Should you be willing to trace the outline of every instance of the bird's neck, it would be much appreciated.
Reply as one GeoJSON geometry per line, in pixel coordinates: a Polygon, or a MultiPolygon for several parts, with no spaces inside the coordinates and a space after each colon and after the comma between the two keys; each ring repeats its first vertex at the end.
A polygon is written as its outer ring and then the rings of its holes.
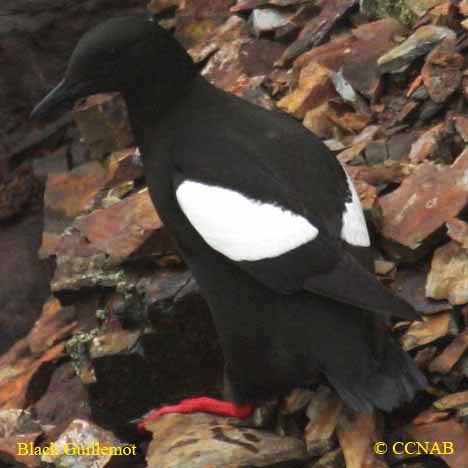
{"type": "Polygon", "coordinates": [[[188,63],[172,70],[165,70],[163,75],[159,76],[157,80],[146,83],[133,88],[124,94],[126,100],[131,123],[134,129],[155,128],[159,123],[164,121],[169,113],[182,102],[184,98],[189,91],[197,75],[195,67],[193,63],[188,63]]]}

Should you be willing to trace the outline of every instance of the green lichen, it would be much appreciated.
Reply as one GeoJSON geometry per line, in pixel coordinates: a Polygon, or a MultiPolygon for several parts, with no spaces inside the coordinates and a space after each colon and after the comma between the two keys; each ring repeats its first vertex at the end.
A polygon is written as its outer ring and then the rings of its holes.
{"type": "Polygon", "coordinates": [[[80,370],[89,363],[90,359],[89,354],[89,349],[92,341],[98,333],[98,329],[97,328],[87,332],[79,332],[74,335],[66,342],[65,349],[66,353],[70,356],[72,366],[77,374],[80,375],[80,370]]]}
{"type": "Polygon", "coordinates": [[[396,19],[406,26],[411,26],[417,18],[417,16],[408,6],[404,0],[361,0],[361,9],[368,16],[381,18],[390,16],[396,19]]]}

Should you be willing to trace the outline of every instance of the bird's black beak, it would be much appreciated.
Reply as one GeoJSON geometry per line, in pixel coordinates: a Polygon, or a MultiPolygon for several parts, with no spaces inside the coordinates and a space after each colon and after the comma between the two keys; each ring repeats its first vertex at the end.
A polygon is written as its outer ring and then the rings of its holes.
{"type": "Polygon", "coordinates": [[[35,119],[42,119],[50,115],[56,109],[66,105],[71,106],[74,100],[87,94],[83,93],[85,86],[81,83],[70,85],[64,78],[60,83],[47,94],[34,108],[30,115],[30,118],[35,119]]]}

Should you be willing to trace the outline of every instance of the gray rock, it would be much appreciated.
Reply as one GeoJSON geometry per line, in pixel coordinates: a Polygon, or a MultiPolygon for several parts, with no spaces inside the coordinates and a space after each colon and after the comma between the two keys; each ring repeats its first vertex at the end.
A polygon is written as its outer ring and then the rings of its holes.
{"type": "Polygon", "coordinates": [[[402,43],[379,58],[378,63],[379,67],[382,72],[397,72],[404,67],[408,65],[415,59],[426,54],[437,44],[446,38],[455,38],[456,34],[450,29],[445,27],[431,25],[427,25],[419,28],[407,39],[402,43]]]}

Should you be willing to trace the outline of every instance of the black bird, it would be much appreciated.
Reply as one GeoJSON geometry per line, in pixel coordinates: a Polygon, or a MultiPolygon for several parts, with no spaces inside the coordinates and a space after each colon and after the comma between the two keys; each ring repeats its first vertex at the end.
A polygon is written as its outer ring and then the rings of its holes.
{"type": "Polygon", "coordinates": [[[62,81],[34,109],[32,117],[43,117],[54,107],[88,95],[103,92],[120,92],[126,101],[134,134],[142,155],[146,178],[154,205],[176,242],[209,304],[225,357],[227,403],[205,398],[189,400],[152,414],[152,418],[169,411],[185,412],[203,410],[246,418],[253,406],[305,384],[318,369],[322,372],[348,406],[359,411],[371,411],[376,408],[388,411],[413,398],[415,392],[426,387],[426,380],[409,356],[394,342],[386,326],[392,316],[412,320],[419,319],[414,309],[384,288],[369,270],[370,242],[360,202],[352,183],[334,156],[315,136],[286,114],[266,111],[214,87],[198,74],[197,68],[181,45],[150,16],[112,18],[84,35],[74,50],[62,81]]]}

